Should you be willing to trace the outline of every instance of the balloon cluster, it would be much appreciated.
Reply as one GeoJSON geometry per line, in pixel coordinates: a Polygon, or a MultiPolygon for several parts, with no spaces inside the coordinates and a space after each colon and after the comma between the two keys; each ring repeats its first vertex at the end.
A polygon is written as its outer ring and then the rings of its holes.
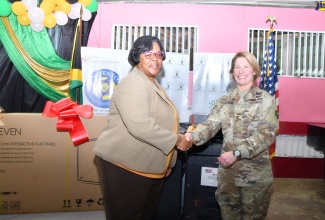
{"type": "Polygon", "coordinates": [[[92,14],[90,13],[97,11],[98,7],[98,3],[97,0],[43,0],[38,8],[38,0],[25,0],[17,1],[11,4],[6,0],[0,0],[1,7],[0,12],[0,16],[9,16],[12,12],[17,15],[17,19],[20,24],[24,26],[30,25],[31,29],[37,32],[43,31],[44,27],[52,28],[56,25],[64,25],[68,22],[68,18],[73,19],[78,19],[81,15],[83,21],[87,21],[91,19],[92,14]],[[82,9],[82,15],[81,12],[81,7],[82,9]]]}

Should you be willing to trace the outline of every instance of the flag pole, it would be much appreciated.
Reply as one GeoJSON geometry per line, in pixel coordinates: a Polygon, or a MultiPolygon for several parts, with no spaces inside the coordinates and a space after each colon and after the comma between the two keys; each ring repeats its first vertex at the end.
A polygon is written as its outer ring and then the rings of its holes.
{"type": "Polygon", "coordinates": [[[267,17],[266,23],[269,22],[270,22],[270,29],[273,29],[273,23],[276,23],[277,25],[277,20],[275,16],[270,15],[268,16],[267,17]]]}
{"type": "MultiPolygon", "coordinates": [[[[271,15],[267,16],[267,18],[266,23],[270,22],[270,28],[267,33],[267,40],[266,38],[267,43],[268,43],[271,31],[272,33],[273,31],[273,23],[276,23],[277,25],[277,20],[275,16],[271,15]]],[[[266,74],[265,74],[263,79],[264,83],[263,82],[264,88],[262,89],[265,89],[267,78],[269,75],[270,74],[269,65],[267,65],[267,69],[266,74]]],[[[267,51],[265,52],[267,53],[266,56],[267,60],[269,60],[269,55],[267,51]]]]}
{"type": "MultiPolygon", "coordinates": [[[[276,23],[276,17],[269,15],[267,18],[266,23],[270,22],[270,28],[267,32],[267,36],[265,50],[264,57],[262,65],[262,69],[260,83],[259,87],[264,90],[268,92],[274,97],[276,106],[275,112],[276,113],[278,118],[278,109],[279,107],[277,99],[278,97],[278,90],[277,85],[278,81],[277,78],[276,57],[275,51],[276,49],[274,40],[275,36],[274,35],[273,24],[276,23]]],[[[268,148],[270,159],[272,159],[275,155],[276,143],[275,141],[269,146],[269,150],[268,148]]],[[[276,130],[276,136],[277,134],[278,130],[277,132],[276,130]]]]}
{"type": "Polygon", "coordinates": [[[78,104],[82,104],[82,88],[83,84],[82,73],[82,68],[81,51],[82,27],[81,29],[82,23],[83,7],[81,4],[80,13],[80,17],[77,22],[75,28],[74,40],[73,45],[71,60],[70,74],[69,89],[68,94],[72,101],[76,101],[78,104]]]}
{"type": "MultiPolygon", "coordinates": [[[[82,43],[82,24],[83,8],[81,4],[80,11],[79,26],[79,36],[78,36],[80,41],[79,41],[81,45],[82,43]]],[[[79,103],[80,103],[81,99],[80,94],[80,87],[77,87],[76,90],[76,102],[79,103]]]]}
{"type": "Polygon", "coordinates": [[[79,27],[80,33],[80,42],[82,43],[81,39],[82,41],[82,22],[83,12],[83,8],[81,4],[80,11],[80,20],[79,18],[80,22],[80,29],[79,27]]]}

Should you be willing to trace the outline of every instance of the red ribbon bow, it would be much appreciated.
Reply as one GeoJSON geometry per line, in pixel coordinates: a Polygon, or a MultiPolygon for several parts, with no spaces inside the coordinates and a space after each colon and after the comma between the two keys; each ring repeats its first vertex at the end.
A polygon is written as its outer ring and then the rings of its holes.
{"type": "Polygon", "coordinates": [[[90,140],[89,139],[85,129],[84,129],[83,125],[79,116],[89,119],[93,117],[93,110],[92,106],[88,105],[79,105],[75,102],[73,102],[68,98],[64,98],[55,103],[51,101],[47,101],[43,111],[42,115],[51,118],[58,117],[58,120],[56,124],[57,131],[68,131],[74,145],[77,146],[86,142],[90,140]]]}

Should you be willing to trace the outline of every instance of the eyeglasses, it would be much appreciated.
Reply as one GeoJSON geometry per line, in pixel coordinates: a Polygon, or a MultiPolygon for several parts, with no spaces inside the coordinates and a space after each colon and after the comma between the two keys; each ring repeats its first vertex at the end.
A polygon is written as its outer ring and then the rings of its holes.
{"type": "Polygon", "coordinates": [[[159,51],[155,53],[151,51],[147,51],[143,53],[144,55],[147,59],[152,59],[154,56],[158,59],[162,59],[164,57],[164,53],[163,51],[159,51]]]}

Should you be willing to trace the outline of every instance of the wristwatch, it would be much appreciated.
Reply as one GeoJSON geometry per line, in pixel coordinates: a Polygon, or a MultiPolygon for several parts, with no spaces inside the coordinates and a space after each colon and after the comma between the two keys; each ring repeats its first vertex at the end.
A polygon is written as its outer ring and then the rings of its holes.
{"type": "Polygon", "coordinates": [[[235,150],[234,152],[233,150],[233,154],[239,161],[241,158],[241,152],[239,150],[235,150]]]}

